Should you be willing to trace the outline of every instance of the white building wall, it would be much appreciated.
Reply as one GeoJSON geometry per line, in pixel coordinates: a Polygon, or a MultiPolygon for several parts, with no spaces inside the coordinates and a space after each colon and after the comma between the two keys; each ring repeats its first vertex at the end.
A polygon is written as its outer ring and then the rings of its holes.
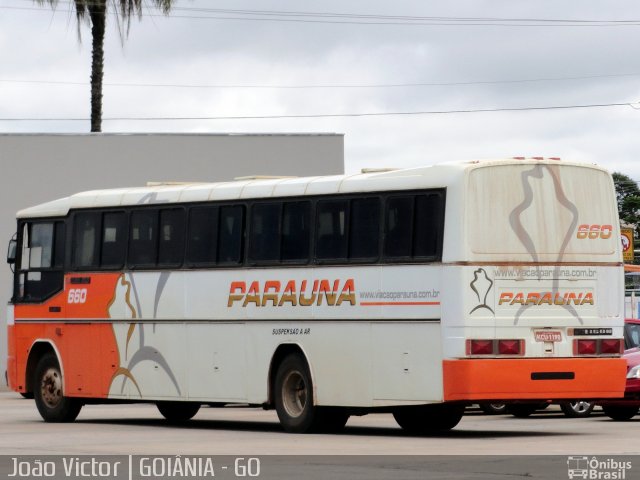
{"type": "MultiPolygon", "coordinates": [[[[241,176],[259,175],[306,176],[340,174],[344,173],[344,138],[342,134],[85,134],[59,135],[37,134],[0,134],[0,187],[2,194],[0,205],[0,244],[4,253],[10,238],[15,231],[15,214],[18,210],[84,190],[145,185],[149,181],[225,181],[241,176]]],[[[11,297],[12,277],[7,264],[0,268],[0,298],[5,305],[11,297]]],[[[3,378],[6,368],[6,331],[5,308],[0,310],[0,372],[3,378]]],[[[1,377],[0,386],[6,384],[1,377]]]]}

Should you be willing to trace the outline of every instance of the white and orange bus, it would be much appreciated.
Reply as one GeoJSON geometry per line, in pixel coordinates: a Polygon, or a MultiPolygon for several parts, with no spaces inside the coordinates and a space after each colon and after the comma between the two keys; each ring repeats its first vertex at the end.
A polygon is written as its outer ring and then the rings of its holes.
{"type": "Polygon", "coordinates": [[[623,347],[623,269],[614,186],[610,175],[599,167],[550,159],[513,159],[438,165],[393,171],[368,171],[353,175],[304,178],[247,178],[225,183],[169,184],[81,193],[18,212],[17,235],[10,245],[8,260],[15,271],[14,293],[8,309],[8,376],[11,389],[33,397],[45,421],[73,421],[84,403],[152,401],[168,420],[190,419],[202,405],[246,404],[275,409],[285,430],[295,432],[338,430],[350,415],[391,411],[401,427],[413,432],[454,428],[468,403],[482,401],[521,402],[622,397],[627,366],[620,357],[623,347]]]}

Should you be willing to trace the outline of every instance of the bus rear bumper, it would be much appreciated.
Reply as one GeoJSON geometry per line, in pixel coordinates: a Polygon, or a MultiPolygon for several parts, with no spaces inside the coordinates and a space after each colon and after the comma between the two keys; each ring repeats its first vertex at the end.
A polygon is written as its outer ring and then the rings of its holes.
{"type": "Polygon", "coordinates": [[[521,400],[594,399],[624,397],[627,363],[624,358],[575,358],[539,359],[464,359],[443,361],[444,401],[521,400]]]}

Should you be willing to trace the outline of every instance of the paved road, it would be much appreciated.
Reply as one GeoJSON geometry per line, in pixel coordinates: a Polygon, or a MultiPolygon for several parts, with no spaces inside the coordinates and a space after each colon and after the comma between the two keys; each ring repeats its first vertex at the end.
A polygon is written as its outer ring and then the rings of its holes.
{"type": "Polygon", "coordinates": [[[385,414],[352,417],[343,433],[336,435],[290,435],[281,430],[274,412],[251,408],[203,408],[194,419],[184,426],[168,426],[153,405],[99,405],[85,406],[76,422],[69,424],[46,424],[42,422],[32,400],[26,400],[11,392],[0,392],[0,454],[92,454],[135,454],[273,455],[565,455],[640,455],[640,415],[630,422],[613,422],[598,412],[586,419],[568,419],[554,406],[527,419],[518,419],[508,416],[485,416],[477,412],[466,415],[455,429],[444,434],[429,436],[408,436],[397,426],[391,415],[385,414]]]}
{"type": "MultiPolygon", "coordinates": [[[[33,402],[6,390],[0,392],[0,478],[7,478],[17,462],[53,461],[60,465],[53,480],[82,480],[58,474],[63,471],[62,463],[70,458],[99,460],[116,459],[129,467],[117,480],[146,480],[140,466],[144,455],[168,455],[174,462],[177,456],[204,455],[216,463],[215,479],[238,479],[236,461],[256,457],[261,464],[259,480],[389,480],[441,479],[446,480],[500,480],[523,477],[542,479],[567,478],[568,468],[577,456],[583,456],[583,463],[597,456],[598,461],[631,461],[632,468],[623,471],[609,463],[595,472],[619,475],[587,478],[640,478],[640,457],[620,456],[640,454],[638,431],[640,415],[630,422],[616,423],[597,412],[588,419],[568,419],[554,406],[527,419],[518,419],[508,416],[486,416],[477,411],[468,413],[454,431],[432,436],[410,436],[403,433],[389,414],[351,417],[343,433],[336,435],[294,435],[283,433],[274,412],[251,408],[203,408],[194,419],[183,426],[168,426],[153,405],[85,406],[76,422],[69,424],[45,424],[40,418],[33,402]]],[[[157,472],[153,477],[173,480],[180,475],[167,476],[157,472]]]]}

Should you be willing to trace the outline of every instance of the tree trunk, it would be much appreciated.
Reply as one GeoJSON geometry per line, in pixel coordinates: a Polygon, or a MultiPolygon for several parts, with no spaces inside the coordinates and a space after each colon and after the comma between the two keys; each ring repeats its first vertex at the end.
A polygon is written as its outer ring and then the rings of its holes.
{"type": "Polygon", "coordinates": [[[106,14],[106,0],[98,0],[89,3],[88,9],[91,22],[92,36],[92,58],[91,81],[91,132],[101,132],[102,114],[102,90],[104,67],[104,45],[106,14]]]}

